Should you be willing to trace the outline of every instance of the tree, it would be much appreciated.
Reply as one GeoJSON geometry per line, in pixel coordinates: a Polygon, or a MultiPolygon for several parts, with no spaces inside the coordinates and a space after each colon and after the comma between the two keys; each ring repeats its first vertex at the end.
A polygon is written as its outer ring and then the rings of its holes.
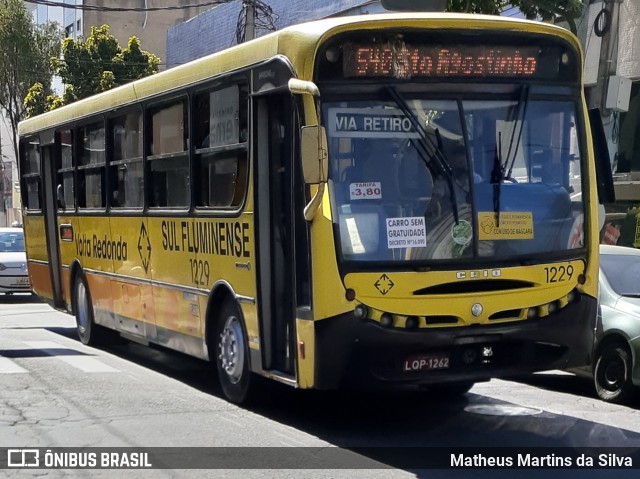
{"type": "Polygon", "coordinates": [[[52,62],[65,85],[65,90],[62,97],[47,99],[33,97],[29,99],[34,105],[44,105],[50,109],[93,95],[157,72],[160,61],[157,55],[141,50],[138,38],[134,36],[130,37],[126,49],[121,48],[116,38],[110,34],[108,25],[103,25],[99,27],[92,27],[89,37],[84,40],[77,41],[71,38],[66,38],[62,44],[62,58],[52,58],[52,62]]]}
{"type": "Polygon", "coordinates": [[[59,55],[62,34],[57,24],[51,23],[41,26],[36,26],[21,0],[0,0],[0,108],[9,122],[13,133],[13,143],[14,153],[18,158],[17,126],[19,122],[25,115],[23,100],[27,94],[30,86],[35,82],[40,83],[43,94],[50,93],[53,73],[49,58],[59,55]]]}
{"type": "Polygon", "coordinates": [[[479,13],[492,14],[499,15],[502,10],[507,6],[517,7],[527,19],[541,19],[544,21],[566,21],[574,34],[577,33],[575,19],[581,15],[584,3],[580,0],[512,0],[508,1],[502,0],[447,0],[447,11],[456,12],[479,13]]]}

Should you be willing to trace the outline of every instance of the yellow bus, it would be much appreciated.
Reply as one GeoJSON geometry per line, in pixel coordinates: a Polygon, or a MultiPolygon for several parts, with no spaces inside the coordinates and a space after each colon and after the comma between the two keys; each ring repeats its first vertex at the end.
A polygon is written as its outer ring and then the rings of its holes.
{"type": "Polygon", "coordinates": [[[254,392],[257,374],[300,388],[417,386],[463,393],[475,382],[511,374],[589,364],[595,322],[598,272],[597,166],[583,93],[580,44],[569,32],[551,25],[489,16],[411,13],[343,17],[294,26],[24,121],[19,125],[22,199],[30,279],[34,292],[57,308],[75,314],[79,339],[88,345],[118,335],[145,344],[157,344],[217,363],[218,378],[227,399],[241,404],[254,392]]]}

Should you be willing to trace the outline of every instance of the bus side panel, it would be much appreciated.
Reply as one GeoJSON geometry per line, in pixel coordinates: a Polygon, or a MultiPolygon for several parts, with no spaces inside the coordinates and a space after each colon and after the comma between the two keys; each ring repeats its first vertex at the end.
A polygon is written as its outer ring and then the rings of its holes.
{"type": "MultiPolygon", "coordinates": [[[[253,249],[250,240],[252,236],[252,216],[244,215],[238,218],[150,218],[148,225],[150,248],[150,271],[153,282],[153,293],[155,320],[159,343],[197,356],[204,356],[204,333],[209,291],[223,279],[237,295],[255,297],[255,277],[250,264],[253,249]]],[[[250,335],[258,336],[255,329],[247,326],[250,335]]]]}
{"type": "Polygon", "coordinates": [[[113,216],[109,220],[110,231],[108,240],[110,244],[114,277],[110,285],[113,311],[118,330],[142,336],[155,341],[154,308],[149,261],[151,253],[147,227],[148,221],[144,218],[113,216]]]}
{"type": "Polygon", "coordinates": [[[29,213],[24,215],[25,248],[29,260],[28,265],[29,276],[33,292],[39,296],[49,300],[53,300],[53,290],[51,282],[51,274],[47,249],[44,218],[43,214],[37,214],[29,213]]]}
{"type": "Polygon", "coordinates": [[[76,216],[66,216],[58,215],[58,228],[61,272],[61,282],[63,299],[66,305],[67,310],[71,311],[72,297],[72,281],[76,278],[71,278],[71,266],[74,260],[81,260],[79,253],[80,246],[78,233],[79,229],[79,222],[76,216]]]}
{"type": "Polygon", "coordinates": [[[182,256],[187,245],[183,245],[182,230],[189,220],[181,219],[148,218],[149,256],[149,275],[153,280],[152,293],[154,308],[154,323],[157,334],[157,341],[162,345],[202,357],[202,335],[199,310],[196,291],[186,289],[192,286],[190,271],[190,260],[182,256]]]}
{"type": "Polygon", "coordinates": [[[100,216],[80,216],[75,220],[78,227],[77,232],[74,225],[74,235],[78,244],[78,252],[94,309],[95,318],[96,322],[108,326],[112,325],[112,303],[110,283],[113,271],[113,266],[108,242],[109,234],[109,218],[100,216]]]}

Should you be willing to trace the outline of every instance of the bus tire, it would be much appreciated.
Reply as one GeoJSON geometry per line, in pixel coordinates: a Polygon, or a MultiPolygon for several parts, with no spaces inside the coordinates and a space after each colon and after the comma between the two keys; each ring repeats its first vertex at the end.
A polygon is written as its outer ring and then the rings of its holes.
{"type": "Polygon", "coordinates": [[[76,319],[77,333],[81,342],[86,345],[95,345],[98,341],[99,331],[99,327],[94,320],[94,314],[90,294],[86,281],[82,275],[78,274],[74,283],[74,314],[76,319]]]}
{"type": "Polygon", "coordinates": [[[239,307],[235,302],[227,300],[223,304],[217,319],[217,328],[215,338],[215,355],[219,382],[226,398],[231,402],[237,404],[244,404],[250,400],[254,379],[251,374],[249,362],[249,350],[246,330],[239,307]]]}
{"type": "Polygon", "coordinates": [[[634,391],[631,376],[631,361],[630,356],[626,348],[617,343],[609,343],[602,348],[598,353],[594,370],[594,381],[596,392],[599,398],[607,402],[616,403],[623,403],[631,396],[634,391]]]}

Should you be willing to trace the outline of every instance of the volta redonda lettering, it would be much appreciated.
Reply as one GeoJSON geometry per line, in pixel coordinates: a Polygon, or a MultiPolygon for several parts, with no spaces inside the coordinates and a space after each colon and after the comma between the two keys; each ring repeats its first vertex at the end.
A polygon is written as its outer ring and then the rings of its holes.
{"type": "Polygon", "coordinates": [[[105,235],[101,238],[96,235],[89,237],[84,234],[77,237],[75,241],[76,251],[76,255],[87,257],[93,257],[97,259],[102,259],[124,261],[128,260],[128,246],[127,242],[123,240],[121,236],[116,240],[109,238],[105,235]]]}
{"type": "Polygon", "coordinates": [[[162,241],[163,250],[171,252],[177,252],[181,251],[199,254],[211,254],[223,256],[244,257],[250,257],[249,244],[249,223],[231,222],[192,221],[194,222],[166,220],[161,223],[162,241]]]}

